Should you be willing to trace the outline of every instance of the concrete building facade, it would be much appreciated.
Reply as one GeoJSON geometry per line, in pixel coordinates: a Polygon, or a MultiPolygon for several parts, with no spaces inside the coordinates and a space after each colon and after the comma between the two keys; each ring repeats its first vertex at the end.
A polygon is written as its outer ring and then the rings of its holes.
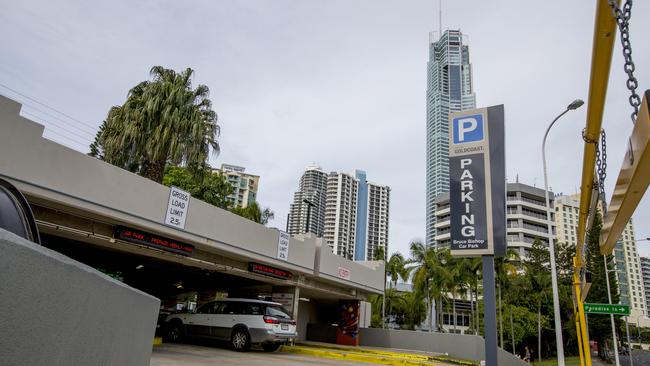
{"type": "Polygon", "coordinates": [[[441,194],[449,191],[448,133],[448,118],[450,113],[475,108],[476,104],[472,81],[472,66],[470,62],[468,45],[464,44],[463,35],[459,30],[447,30],[434,42],[435,35],[431,32],[429,44],[429,60],[427,64],[427,82],[426,105],[427,111],[426,136],[426,245],[434,245],[437,234],[436,222],[438,215],[436,215],[436,198],[441,194]]]}
{"type": "Polygon", "coordinates": [[[323,237],[325,225],[325,211],[328,175],[316,165],[309,165],[301,177],[298,191],[294,193],[293,203],[290,206],[287,224],[287,231],[292,235],[312,233],[317,237],[323,237]],[[309,215],[309,224],[307,221],[309,215]]]}
{"type": "Polygon", "coordinates": [[[324,235],[325,243],[332,249],[335,254],[351,259],[355,257],[355,248],[357,229],[357,219],[362,219],[357,217],[358,181],[355,177],[349,174],[332,172],[328,177],[327,186],[327,194],[325,214],[325,230],[324,235]]]}
{"type": "MultiPolygon", "coordinates": [[[[112,276],[119,273],[119,281],[161,299],[161,311],[178,310],[179,301],[192,291],[195,304],[219,296],[274,299],[277,294],[288,300],[285,305],[297,320],[299,339],[309,339],[310,328],[328,327],[337,322],[339,301],[365,302],[369,296],[383,293],[385,277],[384,263],[380,261],[356,262],[334,255],[320,239],[311,234],[294,236],[287,239],[277,230],[254,222],[190,196],[185,197],[185,222],[179,226],[168,220],[167,215],[173,206],[172,189],[163,185],[59,144],[43,137],[44,126],[20,116],[21,105],[0,96],[0,128],[12,134],[0,134],[0,176],[21,191],[29,203],[39,229],[43,246],[112,276]]],[[[107,315],[127,309],[129,304],[106,311],[107,315]]],[[[35,340],[44,335],[25,328],[35,340]]],[[[35,266],[25,270],[40,275],[35,266]]],[[[50,296],[53,304],[58,300],[50,296]]]]}
{"type": "Polygon", "coordinates": [[[245,167],[227,164],[222,164],[220,169],[214,170],[225,176],[227,180],[233,188],[233,193],[227,197],[234,206],[238,206],[244,208],[256,201],[256,200],[260,176],[245,173],[245,167]]]}
{"type": "Polygon", "coordinates": [[[357,169],[353,174],[334,172],[327,174],[315,167],[308,167],[301,180],[300,190],[295,193],[288,220],[288,227],[290,235],[304,234],[307,223],[307,199],[311,204],[309,226],[316,237],[322,237],[335,254],[359,261],[373,259],[379,247],[386,249],[388,244],[390,187],[367,181],[365,172],[357,169]]]}
{"type": "MultiPolygon", "coordinates": [[[[539,188],[520,183],[507,183],[507,242],[508,248],[516,249],[522,258],[526,257],[528,249],[532,246],[535,238],[539,238],[543,244],[548,245],[549,239],[556,234],[548,232],[547,208],[545,201],[544,190],[539,188]]],[[[436,200],[436,215],[437,219],[436,226],[437,234],[434,239],[439,247],[450,247],[450,225],[449,194],[445,193],[438,196],[436,200]]],[[[555,222],[551,221],[551,226],[554,230],[555,222]]],[[[555,214],[551,213],[552,221],[555,214]]]]}
{"type": "MultiPolygon", "coordinates": [[[[634,236],[634,229],[632,220],[630,220],[616,244],[613,253],[613,260],[617,278],[620,303],[630,305],[630,318],[635,319],[646,312],[647,307],[642,270],[642,263],[637,251],[636,242],[634,236]]],[[[559,195],[555,197],[555,208],[558,242],[567,243],[574,248],[579,242],[577,235],[579,211],[579,195],[559,195]]],[[[599,210],[603,205],[599,204],[599,210]]]]}
{"type": "Polygon", "coordinates": [[[645,307],[646,311],[645,315],[648,316],[647,310],[650,309],[650,257],[640,257],[640,262],[643,281],[644,293],[646,301],[645,307]]]}

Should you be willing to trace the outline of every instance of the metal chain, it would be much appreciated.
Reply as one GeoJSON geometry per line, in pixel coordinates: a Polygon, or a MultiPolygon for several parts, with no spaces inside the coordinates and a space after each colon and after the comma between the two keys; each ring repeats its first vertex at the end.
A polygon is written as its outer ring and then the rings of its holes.
{"type": "Polygon", "coordinates": [[[607,208],[605,198],[605,181],[607,174],[607,155],[606,136],[605,129],[601,129],[601,137],[600,148],[596,144],[596,153],[597,177],[597,181],[604,212],[605,213],[607,208]]]}
{"type": "Polygon", "coordinates": [[[629,21],[631,17],[632,0],[627,0],[621,9],[617,4],[615,0],[608,0],[608,3],[612,9],[612,12],[618,26],[620,33],[624,59],[625,60],[624,69],[628,76],[626,84],[627,87],[630,92],[629,102],[633,109],[633,113],[631,114],[632,124],[636,123],[636,119],[641,102],[641,98],[636,92],[638,85],[638,81],[634,75],[635,65],[632,59],[632,48],[629,33],[629,21]]]}

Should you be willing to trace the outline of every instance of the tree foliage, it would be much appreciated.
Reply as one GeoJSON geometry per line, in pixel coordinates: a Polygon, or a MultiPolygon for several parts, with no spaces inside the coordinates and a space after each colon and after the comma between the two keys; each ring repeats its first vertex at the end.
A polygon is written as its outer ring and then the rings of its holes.
{"type": "Polygon", "coordinates": [[[193,89],[191,81],[194,72],[190,67],[180,72],[154,65],[150,72],[151,80],[141,82],[130,90],[124,105],[111,107],[90,148],[90,154],[109,163],[142,175],[159,183],[163,181],[164,172],[167,164],[200,167],[206,163],[210,150],[216,153],[220,150],[217,140],[219,133],[217,115],[212,109],[208,87],[202,84],[193,89]]]}
{"type": "Polygon", "coordinates": [[[253,202],[244,207],[240,207],[238,206],[231,209],[233,213],[258,223],[265,225],[269,222],[268,221],[274,218],[274,212],[267,208],[261,209],[257,202],[253,202]]]}
{"type": "MultiPolygon", "coordinates": [[[[605,259],[600,252],[599,242],[602,223],[600,213],[596,213],[591,229],[588,234],[587,249],[587,261],[586,265],[587,269],[591,274],[592,283],[585,302],[596,303],[609,303],[607,291],[606,276],[609,276],[612,303],[619,303],[619,297],[617,281],[612,263],[612,255],[606,255],[607,269],[605,266],[605,259]]],[[[588,314],[589,330],[591,338],[599,344],[599,355],[602,355],[602,351],[606,343],[612,350],[612,333],[610,316],[599,314],[588,314]]]]}
{"type": "Polygon", "coordinates": [[[190,193],[192,197],[202,200],[205,202],[223,209],[231,209],[231,203],[227,197],[233,193],[233,187],[222,174],[208,170],[198,171],[193,171],[189,169],[175,166],[168,166],[165,171],[162,183],[167,186],[174,186],[184,190],[190,193]]]}

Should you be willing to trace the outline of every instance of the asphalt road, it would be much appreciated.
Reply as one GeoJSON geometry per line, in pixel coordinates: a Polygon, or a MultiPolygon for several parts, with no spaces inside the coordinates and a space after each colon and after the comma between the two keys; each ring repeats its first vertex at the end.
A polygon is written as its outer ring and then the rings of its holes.
{"type": "MultiPolygon", "coordinates": [[[[631,355],[632,353],[632,360],[634,366],[643,366],[650,365],[650,351],[646,350],[632,350],[631,355]]],[[[621,366],[630,366],[630,357],[621,355],[619,358],[620,360],[621,366]]]]}
{"type": "Polygon", "coordinates": [[[340,365],[349,366],[366,366],[369,364],[326,359],[279,352],[270,353],[254,349],[248,352],[236,352],[219,345],[212,346],[183,344],[165,344],[154,347],[151,359],[150,366],[212,366],[216,365],[225,366],[332,366],[340,365]]]}

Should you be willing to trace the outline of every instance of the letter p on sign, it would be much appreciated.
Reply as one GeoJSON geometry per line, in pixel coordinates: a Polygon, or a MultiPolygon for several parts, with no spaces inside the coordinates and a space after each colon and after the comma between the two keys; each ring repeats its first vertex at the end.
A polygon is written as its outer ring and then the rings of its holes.
{"type": "Polygon", "coordinates": [[[484,139],[483,128],[483,119],[481,114],[464,116],[453,119],[453,140],[454,144],[459,144],[480,141],[484,139]]]}

